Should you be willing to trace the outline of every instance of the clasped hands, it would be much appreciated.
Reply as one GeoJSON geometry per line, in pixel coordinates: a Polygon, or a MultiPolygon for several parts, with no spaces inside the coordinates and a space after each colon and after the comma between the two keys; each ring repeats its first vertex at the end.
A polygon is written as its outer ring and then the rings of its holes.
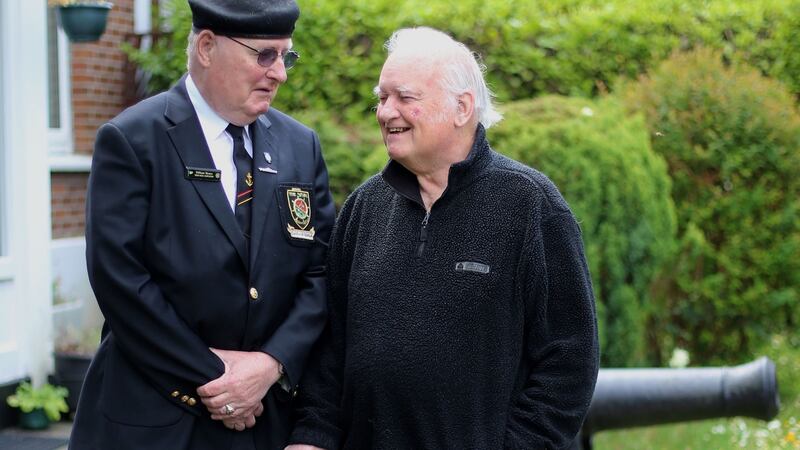
{"type": "Polygon", "coordinates": [[[277,360],[265,353],[259,351],[249,352],[227,350],[209,349],[223,361],[225,368],[223,375],[198,388],[197,392],[202,402],[211,414],[212,420],[220,420],[227,428],[242,431],[255,425],[257,419],[263,412],[262,400],[271,386],[280,378],[280,365],[277,360]]]}

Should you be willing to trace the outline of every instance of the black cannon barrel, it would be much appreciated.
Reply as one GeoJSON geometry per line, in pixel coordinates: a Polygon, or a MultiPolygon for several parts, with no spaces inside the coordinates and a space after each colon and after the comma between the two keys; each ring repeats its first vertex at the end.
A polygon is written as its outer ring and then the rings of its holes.
{"type": "Polygon", "coordinates": [[[752,362],[734,367],[672,369],[602,369],[599,373],[597,385],[588,414],[581,433],[584,438],[599,431],[714,418],[741,416],[765,420],[770,420],[776,416],[779,409],[775,364],[768,358],[762,357],[752,362]]]}

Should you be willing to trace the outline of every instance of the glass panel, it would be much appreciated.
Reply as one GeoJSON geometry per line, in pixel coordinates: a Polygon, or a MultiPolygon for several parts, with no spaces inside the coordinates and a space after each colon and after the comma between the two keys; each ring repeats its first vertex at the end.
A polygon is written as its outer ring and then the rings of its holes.
{"type": "Polygon", "coordinates": [[[56,13],[54,8],[47,7],[47,37],[48,47],[47,51],[48,65],[49,115],[49,128],[54,129],[61,128],[60,87],[59,70],[59,44],[56,13]]]}

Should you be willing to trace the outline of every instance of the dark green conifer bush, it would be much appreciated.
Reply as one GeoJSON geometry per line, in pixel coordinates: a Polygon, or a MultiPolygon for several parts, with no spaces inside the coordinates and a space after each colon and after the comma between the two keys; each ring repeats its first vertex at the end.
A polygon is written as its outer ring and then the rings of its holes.
{"type": "Polygon", "coordinates": [[[664,160],[651,150],[647,131],[642,117],[627,117],[624,110],[613,98],[598,101],[552,96],[546,96],[535,100],[517,102],[504,106],[505,118],[496,128],[489,129],[490,141],[495,149],[540,170],[554,181],[570,205],[581,226],[597,302],[603,364],[612,366],[644,364],[652,358],[647,352],[648,326],[655,311],[649,293],[659,276],[664,263],[674,251],[675,213],[670,194],[670,182],[664,160]]]}

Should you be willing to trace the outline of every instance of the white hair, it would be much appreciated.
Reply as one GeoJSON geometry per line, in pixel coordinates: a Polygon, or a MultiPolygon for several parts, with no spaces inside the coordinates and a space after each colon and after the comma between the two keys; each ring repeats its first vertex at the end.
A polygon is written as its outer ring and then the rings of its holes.
{"type": "Polygon", "coordinates": [[[187,61],[187,71],[191,71],[193,55],[195,48],[197,33],[193,27],[189,33],[187,37],[187,45],[186,49],[187,61]]]}
{"type": "Polygon", "coordinates": [[[445,33],[428,27],[417,27],[415,28],[406,28],[395,31],[385,45],[389,55],[408,56],[428,59],[443,70],[443,76],[440,82],[442,88],[455,96],[461,95],[466,92],[471,92],[475,98],[475,114],[481,124],[487,129],[502,119],[502,114],[497,111],[493,101],[493,96],[484,79],[485,66],[477,61],[477,55],[472,52],[463,44],[455,40],[445,33]]]}

